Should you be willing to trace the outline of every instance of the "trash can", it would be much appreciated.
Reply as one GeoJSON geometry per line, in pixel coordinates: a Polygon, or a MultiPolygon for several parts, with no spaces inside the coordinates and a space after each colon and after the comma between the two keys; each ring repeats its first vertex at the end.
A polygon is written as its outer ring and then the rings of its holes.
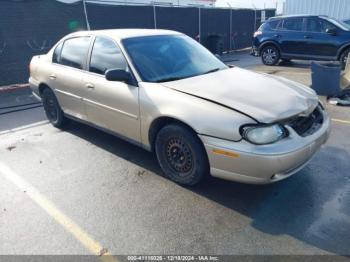
{"type": "Polygon", "coordinates": [[[340,92],[340,81],[341,65],[338,63],[321,63],[311,62],[312,80],[312,89],[314,89],[318,95],[333,96],[337,96],[340,92]]]}
{"type": "Polygon", "coordinates": [[[213,54],[217,55],[222,56],[223,52],[223,39],[221,36],[217,35],[209,35],[207,38],[207,44],[208,48],[213,54]]]}

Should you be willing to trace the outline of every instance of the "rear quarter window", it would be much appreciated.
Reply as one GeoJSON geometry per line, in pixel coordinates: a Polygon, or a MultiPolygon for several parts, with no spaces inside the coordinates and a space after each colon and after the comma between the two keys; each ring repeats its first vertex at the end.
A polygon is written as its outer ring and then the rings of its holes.
{"type": "Polygon", "coordinates": [[[61,44],[58,44],[54,51],[52,59],[53,64],[54,63],[59,63],[60,61],[60,57],[63,44],[63,42],[59,43],[61,44]]]}
{"type": "Polygon", "coordinates": [[[274,30],[277,28],[281,20],[275,20],[268,22],[270,28],[274,30]]]}
{"type": "Polygon", "coordinates": [[[273,21],[269,21],[262,24],[259,29],[260,31],[264,31],[275,30],[277,27],[280,21],[281,20],[271,20],[273,21]]]}

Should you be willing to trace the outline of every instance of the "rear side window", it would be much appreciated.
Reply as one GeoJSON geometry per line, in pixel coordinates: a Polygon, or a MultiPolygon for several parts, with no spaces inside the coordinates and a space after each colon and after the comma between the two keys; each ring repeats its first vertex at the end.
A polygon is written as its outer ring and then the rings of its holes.
{"type": "Polygon", "coordinates": [[[63,42],[61,42],[55,49],[53,54],[52,61],[54,63],[59,63],[60,61],[60,57],[63,44],[63,42]]]}
{"type": "Polygon", "coordinates": [[[72,38],[65,41],[63,47],[61,54],[60,63],[61,64],[80,69],[83,69],[84,63],[88,52],[90,41],[90,37],[75,37],[77,38],[72,38]]]}
{"type": "Polygon", "coordinates": [[[283,20],[283,27],[282,25],[283,30],[296,31],[302,31],[303,27],[303,18],[288,18],[283,20]]]}
{"type": "Polygon", "coordinates": [[[119,47],[110,39],[103,37],[96,37],[91,55],[89,71],[99,74],[105,74],[106,71],[110,69],[122,69],[127,70],[127,63],[119,47]]]}

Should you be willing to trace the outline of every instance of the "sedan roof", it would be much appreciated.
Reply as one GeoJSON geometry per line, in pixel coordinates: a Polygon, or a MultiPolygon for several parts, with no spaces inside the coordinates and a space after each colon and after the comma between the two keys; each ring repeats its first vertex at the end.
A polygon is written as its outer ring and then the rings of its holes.
{"type": "Polygon", "coordinates": [[[170,30],[154,29],[105,29],[107,30],[102,30],[82,31],[76,32],[68,35],[69,37],[80,36],[89,35],[93,35],[108,36],[115,39],[122,39],[136,37],[148,36],[159,35],[170,35],[181,34],[181,33],[174,31],[170,30]]]}

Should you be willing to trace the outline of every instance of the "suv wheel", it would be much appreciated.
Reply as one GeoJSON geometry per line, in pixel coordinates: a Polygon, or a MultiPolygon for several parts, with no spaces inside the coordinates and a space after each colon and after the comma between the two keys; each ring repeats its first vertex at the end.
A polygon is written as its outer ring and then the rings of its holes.
{"type": "Polygon", "coordinates": [[[159,164],[166,176],[177,183],[190,186],[199,183],[209,172],[209,162],[204,148],[198,136],[185,126],[177,124],[171,124],[164,127],[158,132],[155,143],[155,150],[159,164]]]}
{"type": "Polygon", "coordinates": [[[67,120],[63,112],[60,107],[56,97],[53,91],[49,88],[45,88],[43,91],[42,95],[42,99],[45,112],[48,119],[52,125],[58,128],[62,127],[66,124],[67,120]]]}
{"type": "Polygon", "coordinates": [[[277,64],[280,58],[280,54],[278,49],[274,46],[273,45],[269,45],[267,46],[266,46],[262,49],[261,54],[263,64],[267,65],[272,66],[277,64]]]}
{"type": "Polygon", "coordinates": [[[350,48],[349,48],[344,51],[342,53],[340,57],[340,61],[342,69],[345,69],[347,62],[350,51],[350,48]]]}

